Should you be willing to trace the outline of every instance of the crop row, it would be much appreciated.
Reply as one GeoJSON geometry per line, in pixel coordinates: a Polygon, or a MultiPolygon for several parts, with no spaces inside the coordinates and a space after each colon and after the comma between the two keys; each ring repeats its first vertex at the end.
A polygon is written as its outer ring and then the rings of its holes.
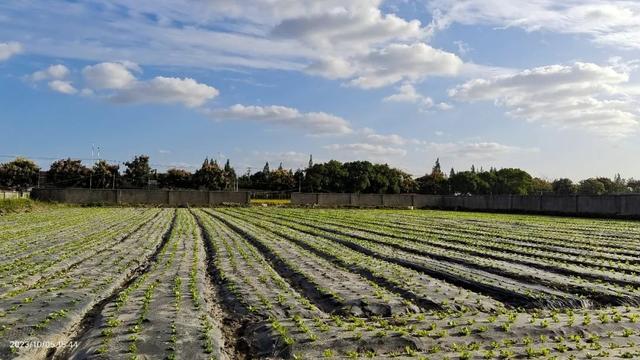
{"type": "MultiPolygon", "coordinates": [[[[43,273],[39,280],[5,293],[0,301],[0,337],[3,341],[0,348],[0,357],[8,353],[19,352],[26,349],[9,348],[6,339],[36,339],[42,341],[52,341],[65,340],[77,325],[78,321],[93,309],[95,305],[107,297],[139,269],[156,250],[171,221],[172,215],[168,210],[152,210],[146,216],[130,218],[131,224],[123,229],[129,233],[104,232],[102,237],[88,242],[80,253],[70,253],[70,256],[77,256],[78,260],[71,264],[51,265],[50,271],[43,273]]],[[[47,349],[30,349],[36,353],[47,349]]],[[[64,210],[56,210],[61,212],[57,216],[64,216],[64,210]]]]}

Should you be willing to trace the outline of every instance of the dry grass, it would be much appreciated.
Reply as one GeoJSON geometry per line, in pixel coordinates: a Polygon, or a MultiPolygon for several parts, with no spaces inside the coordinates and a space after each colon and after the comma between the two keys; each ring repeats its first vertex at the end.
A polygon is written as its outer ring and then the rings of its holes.
{"type": "Polygon", "coordinates": [[[251,205],[263,206],[261,205],[273,206],[277,206],[290,205],[291,203],[290,199],[251,199],[250,204],[251,202],[251,205]]]}

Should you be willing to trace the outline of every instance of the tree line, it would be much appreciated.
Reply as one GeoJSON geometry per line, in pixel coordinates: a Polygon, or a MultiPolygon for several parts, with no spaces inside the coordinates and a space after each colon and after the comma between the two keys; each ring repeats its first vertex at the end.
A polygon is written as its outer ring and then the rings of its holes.
{"type": "MultiPolygon", "coordinates": [[[[147,155],[140,155],[125,163],[122,173],[119,165],[99,160],[91,167],[86,167],[81,161],[69,158],[53,161],[46,174],[46,186],[97,188],[95,189],[156,187],[172,189],[225,190],[244,189],[283,192],[299,191],[306,192],[381,193],[395,194],[407,193],[471,195],[478,194],[555,194],[564,195],[575,194],[596,195],[635,192],[640,192],[640,180],[626,180],[617,175],[612,179],[604,177],[590,178],[574,183],[571,179],[563,178],[550,181],[532,176],[522,169],[510,168],[479,170],[472,166],[470,170],[458,171],[452,169],[446,175],[437,159],[430,172],[423,176],[416,178],[405,172],[385,164],[376,164],[366,161],[339,162],[335,160],[314,164],[311,158],[306,169],[286,169],[281,165],[273,171],[267,162],[261,171],[238,176],[228,160],[222,166],[215,160],[205,159],[200,168],[193,173],[182,169],[172,168],[161,174],[152,168],[147,155]]],[[[26,190],[37,185],[40,178],[40,169],[31,159],[17,158],[12,161],[0,164],[0,187],[15,190],[26,190]]]]}

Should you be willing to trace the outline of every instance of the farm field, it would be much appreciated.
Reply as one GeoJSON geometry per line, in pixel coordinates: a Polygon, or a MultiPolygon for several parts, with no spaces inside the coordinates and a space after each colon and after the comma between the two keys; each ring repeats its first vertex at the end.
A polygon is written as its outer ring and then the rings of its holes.
{"type": "Polygon", "coordinates": [[[304,359],[341,358],[492,359],[640,359],[640,222],[415,210],[352,210],[255,207],[210,209],[98,208],[64,207],[24,214],[0,216],[0,359],[238,359],[265,358],[304,359]],[[55,346],[35,346],[44,341],[55,346]]]}

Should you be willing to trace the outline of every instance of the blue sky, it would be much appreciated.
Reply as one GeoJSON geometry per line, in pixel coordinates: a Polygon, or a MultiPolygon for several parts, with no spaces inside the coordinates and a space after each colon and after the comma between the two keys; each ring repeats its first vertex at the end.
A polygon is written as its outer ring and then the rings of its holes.
{"type": "Polygon", "coordinates": [[[29,0],[0,3],[0,162],[16,154],[34,158],[46,168],[52,159],[64,157],[90,158],[92,146],[101,147],[101,158],[124,162],[137,154],[148,154],[157,168],[178,167],[194,170],[206,156],[231,161],[239,172],[262,167],[265,161],[294,168],[305,166],[311,153],[316,161],[362,159],[388,163],[420,176],[427,171],[438,156],[445,168],[518,166],[544,178],[606,176],[640,177],[638,161],[640,118],[640,3],[632,1],[567,0],[563,1],[439,0],[409,1],[219,0],[178,2],[166,0],[50,1],[29,0]]]}

